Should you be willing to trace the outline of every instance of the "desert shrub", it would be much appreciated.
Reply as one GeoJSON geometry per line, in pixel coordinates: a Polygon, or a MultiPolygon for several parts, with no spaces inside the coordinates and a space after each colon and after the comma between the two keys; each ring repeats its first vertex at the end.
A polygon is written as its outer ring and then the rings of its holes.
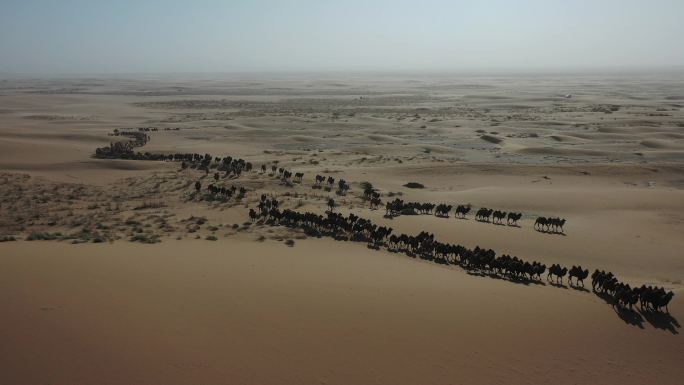
{"type": "Polygon", "coordinates": [[[133,208],[133,210],[153,209],[166,207],[166,203],[165,203],[161,201],[144,201],[143,203],[133,208]]]}
{"type": "Polygon", "coordinates": [[[3,236],[1,237],[0,238],[0,242],[3,242],[16,241],[16,238],[13,236],[3,236]]]}
{"type": "Polygon", "coordinates": [[[39,232],[33,232],[29,234],[29,235],[26,239],[27,241],[42,240],[55,240],[59,238],[62,238],[62,234],[58,232],[57,233],[39,232]]]}
{"type": "Polygon", "coordinates": [[[482,135],[480,138],[486,141],[494,144],[498,144],[502,142],[502,139],[499,138],[494,136],[488,135],[482,135]]]}
{"type": "Polygon", "coordinates": [[[293,247],[295,243],[296,242],[292,239],[287,239],[285,242],[285,244],[289,247],[293,247]]]}
{"type": "Polygon", "coordinates": [[[415,182],[409,182],[405,184],[402,186],[409,188],[417,189],[421,189],[425,187],[423,184],[415,182]]]}
{"type": "Polygon", "coordinates": [[[130,238],[129,239],[130,242],[138,242],[148,244],[152,244],[156,243],[161,242],[161,241],[157,235],[136,234],[130,238]]]}
{"type": "Polygon", "coordinates": [[[205,239],[211,241],[217,241],[218,239],[217,237],[213,235],[210,235],[205,238],[205,239]]]}

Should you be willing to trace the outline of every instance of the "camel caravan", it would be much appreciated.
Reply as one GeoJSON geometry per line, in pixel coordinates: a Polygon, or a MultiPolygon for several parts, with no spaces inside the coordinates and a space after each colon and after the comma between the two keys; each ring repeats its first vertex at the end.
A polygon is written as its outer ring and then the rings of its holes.
{"type": "MultiPolygon", "coordinates": [[[[223,178],[239,178],[241,174],[252,170],[252,164],[244,160],[230,157],[214,157],[210,154],[203,155],[194,153],[160,154],[134,152],[134,148],[143,146],[150,140],[149,131],[157,131],[156,128],[142,127],[144,128],[115,130],[112,136],[121,136],[129,138],[129,141],[115,142],[106,147],[96,148],[95,158],[167,161],[181,162],[181,168],[197,169],[209,174],[210,170],[215,170],[214,179],[218,181],[221,176],[220,172],[224,172],[223,178]]],[[[397,198],[385,203],[386,217],[391,218],[403,215],[433,215],[448,219],[454,206],[446,204],[407,202],[397,198]]],[[[503,225],[519,227],[518,222],[523,217],[522,213],[480,208],[475,215],[476,221],[503,225]]],[[[277,161],[270,165],[262,164],[260,168],[262,174],[266,174],[270,169],[270,176],[278,177],[283,185],[290,187],[303,182],[304,173],[292,171],[278,165],[277,161]]],[[[334,190],[337,195],[344,196],[350,189],[350,184],[343,179],[339,179],[335,188],[336,178],[317,174],[311,189],[322,189],[329,192],[334,190]]],[[[564,234],[563,226],[567,220],[556,217],[538,217],[533,227],[538,231],[551,234],[564,234]]],[[[368,200],[370,209],[378,209],[382,203],[380,195],[367,181],[362,184],[364,199],[368,200]]],[[[456,205],[454,212],[456,218],[465,219],[472,209],[471,205],[456,205]]],[[[209,190],[214,194],[230,198],[230,195],[220,190],[216,192],[209,190]]]]}
{"type": "MultiPolygon", "coordinates": [[[[497,256],[495,251],[477,246],[472,250],[461,245],[440,242],[436,240],[433,234],[424,231],[416,235],[394,234],[391,227],[375,225],[371,220],[352,214],[347,216],[334,212],[335,204],[331,197],[328,201],[329,210],[323,215],[310,212],[298,212],[290,209],[278,210],[278,201],[262,195],[257,210],[250,209],[249,214],[251,222],[259,221],[270,225],[301,229],[309,236],[318,237],[331,237],[340,241],[366,242],[369,248],[378,249],[383,248],[391,252],[403,253],[408,256],[447,265],[459,266],[471,274],[501,278],[516,282],[541,282],[542,275],[546,273],[546,279],[556,285],[561,286],[565,277],[569,286],[584,286],[584,281],[589,275],[589,270],[578,266],[573,266],[569,269],[558,264],[554,264],[549,267],[537,261],[526,261],[515,256],[505,255],[497,256]]],[[[596,293],[610,293],[614,298],[614,306],[631,306],[638,302],[644,311],[668,311],[667,305],[674,295],[672,292],[665,292],[663,288],[643,287],[632,289],[627,285],[618,282],[611,273],[597,272],[592,275],[592,287],[596,293]]]]}
{"type": "Polygon", "coordinates": [[[156,161],[181,162],[181,169],[189,168],[203,171],[207,174],[212,170],[216,170],[225,173],[224,177],[238,178],[242,172],[248,172],[252,170],[252,164],[242,159],[229,156],[221,157],[214,157],[210,154],[185,153],[165,154],[145,152],[134,152],[135,148],[143,146],[149,142],[150,136],[144,132],[159,130],[156,128],[143,127],[136,130],[130,129],[125,129],[121,130],[115,129],[111,136],[120,136],[129,138],[129,141],[112,142],[108,146],[97,148],[93,157],[103,159],[114,159],[156,161]]]}
{"type": "Polygon", "coordinates": [[[522,213],[512,212],[508,213],[504,211],[496,210],[485,208],[480,208],[476,213],[475,217],[477,221],[484,222],[490,222],[491,217],[491,223],[499,225],[503,225],[503,221],[506,220],[506,225],[511,226],[519,227],[517,223],[522,217],[522,213]]]}
{"type": "MultiPolygon", "coordinates": [[[[433,214],[438,217],[448,218],[454,205],[413,202],[406,202],[396,197],[393,201],[387,201],[385,208],[386,210],[385,217],[391,218],[403,215],[416,215],[418,214],[429,215],[433,214]]],[[[506,225],[510,226],[519,227],[518,222],[522,217],[523,213],[501,211],[485,208],[480,208],[476,213],[476,220],[482,222],[490,222],[497,225],[504,225],[504,220],[506,225]]],[[[454,210],[455,217],[458,219],[464,219],[472,209],[472,205],[457,205],[454,210]]]]}
{"type": "Polygon", "coordinates": [[[631,309],[638,303],[641,309],[655,312],[660,311],[664,308],[669,313],[667,306],[674,296],[673,291],[667,291],[663,288],[643,285],[640,287],[630,287],[629,284],[621,282],[610,272],[595,270],[592,276],[592,287],[595,292],[607,295],[611,298],[614,306],[627,307],[631,309]]]}
{"type": "MultiPolygon", "coordinates": [[[[534,282],[541,283],[542,275],[546,273],[546,280],[555,285],[562,285],[566,275],[569,286],[584,286],[584,279],[588,278],[589,271],[579,266],[573,266],[569,269],[556,263],[549,267],[537,261],[526,261],[520,258],[504,254],[499,256],[493,250],[476,247],[471,249],[455,244],[443,243],[435,240],[434,235],[424,231],[417,235],[393,234],[392,227],[380,226],[353,214],[346,216],[335,212],[336,204],[332,197],[327,200],[328,211],[323,215],[307,212],[302,213],[287,209],[280,211],[278,200],[262,194],[256,210],[249,208],[249,217],[252,222],[261,221],[267,224],[302,229],[308,235],[318,237],[327,236],[346,241],[366,242],[369,248],[383,249],[442,264],[459,266],[472,274],[502,278],[517,282],[534,282]]],[[[214,169],[213,179],[216,183],[222,178],[238,179],[243,173],[252,171],[252,164],[242,159],[230,157],[214,157],[209,154],[184,153],[168,154],[137,153],[132,150],[145,144],[151,139],[147,133],[156,129],[143,128],[136,130],[115,130],[114,136],[127,137],[128,141],[115,142],[106,147],[96,149],[95,158],[168,161],[181,162],[181,169],[194,169],[208,173],[214,169]]],[[[596,270],[592,275],[592,289],[597,295],[608,296],[614,306],[625,308],[639,304],[642,310],[657,312],[668,311],[667,306],[675,294],[662,288],[649,286],[633,287],[619,281],[612,273],[596,270]]],[[[402,215],[434,215],[438,217],[448,218],[453,209],[456,219],[464,219],[472,210],[471,205],[456,205],[408,202],[397,198],[385,204],[385,216],[390,218],[402,215]]],[[[518,227],[518,221],[523,217],[523,213],[495,210],[483,207],[477,210],[474,217],[477,221],[518,227]]],[[[282,184],[292,187],[294,183],[303,183],[304,174],[279,167],[277,161],[270,165],[262,164],[260,173],[279,178],[282,184]]],[[[206,187],[208,199],[243,199],[248,191],[243,186],[220,187],[213,183],[206,187]]],[[[335,193],[344,196],[351,187],[347,181],[330,176],[316,175],[312,187],[330,192],[337,186],[335,193]]],[[[547,233],[563,233],[564,219],[556,217],[538,217],[534,225],[535,230],[547,233]]],[[[363,199],[368,201],[371,209],[378,209],[382,203],[380,195],[369,182],[362,182],[363,199]]],[[[197,193],[202,192],[202,182],[196,180],[194,187],[197,193]]]]}
{"type": "MultiPolygon", "coordinates": [[[[237,200],[242,200],[245,196],[247,191],[243,186],[238,189],[235,185],[231,185],[228,189],[224,186],[220,187],[211,184],[207,186],[207,189],[213,199],[218,199],[227,200],[233,197],[237,200]]],[[[197,192],[201,192],[201,182],[197,181],[195,184],[195,188],[197,192]]]]}
{"type": "Polygon", "coordinates": [[[536,219],[534,226],[535,230],[547,233],[560,234],[564,233],[563,227],[566,221],[564,218],[552,217],[547,218],[545,217],[540,217],[536,219]]]}

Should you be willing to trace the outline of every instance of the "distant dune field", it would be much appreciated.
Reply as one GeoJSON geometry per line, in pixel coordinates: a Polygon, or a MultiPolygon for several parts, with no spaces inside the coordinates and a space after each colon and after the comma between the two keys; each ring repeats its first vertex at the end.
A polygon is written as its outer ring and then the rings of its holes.
{"type": "Polygon", "coordinates": [[[125,81],[120,79],[7,79],[0,83],[0,303],[6,310],[0,330],[0,384],[147,384],[151,383],[366,384],[525,383],[678,384],[684,373],[681,323],[684,319],[684,103],[684,78],[676,74],[643,77],[579,74],[565,77],[486,76],[333,75],[268,77],[220,75],[210,82],[188,76],[125,81]],[[666,312],[618,306],[610,295],[593,293],[590,277],[580,286],[540,279],[512,279],[498,273],[422,257],[402,248],[358,242],[249,216],[263,197],[278,201],[279,209],[325,215],[332,197],[336,213],[357,215],[401,234],[431,233],[440,242],[487,249],[543,264],[606,270],[633,286],[652,285],[675,293],[666,312]],[[453,205],[447,218],[413,211],[387,215],[386,203],[394,200],[453,205]],[[474,214],[480,207],[522,214],[518,224],[477,221],[474,214]],[[563,230],[534,228],[538,217],[566,219],[563,230]],[[95,156],[97,148],[120,148],[130,144],[134,150],[126,156],[95,156]],[[234,173],[224,167],[240,158],[253,168],[234,173]],[[375,209],[364,192],[369,182],[382,203],[375,209]],[[460,204],[473,207],[465,218],[457,218],[453,210],[460,204]],[[178,154],[198,154],[192,161],[168,160],[178,154]],[[209,186],[223,187],[223,193],[210,192],[209,186]],[[199,166],[207,153],[207,172],[199,166]]]}

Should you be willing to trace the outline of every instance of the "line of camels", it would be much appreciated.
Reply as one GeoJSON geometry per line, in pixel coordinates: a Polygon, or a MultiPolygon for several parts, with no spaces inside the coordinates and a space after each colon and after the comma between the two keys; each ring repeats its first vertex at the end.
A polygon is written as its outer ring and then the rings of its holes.
{"type": "MultiPolygon", "coordinates": [[[[383,248],[392,252],[400,252],[406,255],[447,265],[457,265],[472,274],[501,278],[516,282],[540,282],[544,273],[549,283],[561,287],[566,276],[569,286],[584,287],[584,280],[589,277],[589,270],[578,266],[573,266],[569,269],[558,264],[554,264],[549,267],[537,261],[526,261],[517,257],[504,254],[499,256],[491,249],[477,247],[470,249],[460,245],[440,242],[436,240],[433,234],[424,231],[416,235],[394,234],[391,227],[375,225],[371,220],[352,214],[347,216],[328,210],[325,215],[308,212],[298,212],[290,209],[280,210],[278,201],[263,195],[256,209],[249,209],[250,221],[262,221],[267,224],[303,229],[308,236],[319,237],[327,236],[338,240],[366,242],[369,248],[378,249],[383,248]]],[[[660,287],[644,286],[631,288],[628,284],[620,282],[611,272],[595,270],[591,276],[592,288],[595,293],[612,297],[613,306],[630,309],[637,303],[643,311],[670,313],[667,307],[674,296],[673,292],[660,287]]]]}
{"type": "MultiPolygon", "coordinates": [[[[552,285],[562,285],[565,276],[570,286],[584,286],[584,279],[588,278],[590,272],[580,266],[572,266],[570,270],[555,263],[549,267],[536,261],[530,262],[506,254],[497,256],[493,250],[476,247],[472,249],[435,240],[433,234],[424,232],[414,236],[404,234],[396,235],[391,227],[377,226],[369,220],[351,214],[346,217],[334,212],[335,200],[329,197],[326,216],[308,212],[302,213],[291,210],[279,210],[277,200],[262,196],[256,210],[250,208],[249,215],[252,221],[262,220],[270,224],[301,228],[308,234],[319,237],[328,236],[338,239],[367,242],[368,247],[378,249],[383,246],[387,250],[444,264],[458,265],[470,273],[507,279],[514,282],[540,282],[543,274],[552,285]]],[[[112,135],[126,137],[128,141],[112,143],[108,146],[96,149],[94,158],[166,161],[181,162],[181,169],[192,168],[208,173],[214,169],[214,179],[218,182],[224,172],[223,178],[239,178],[241,174],[252,170],[252,164],[240,158],[227,157],[214,157],[209,154],[186,153],[162,154],[134,152],[135,148],[143,146],[151,139],[147,132],[157,129],[141,128],[116,132],[112,135]]],[[[638,304],[643,311],[662,313],[663,309],[669,313],[667,306],[675,294],[660,287],[647,286],[633,287],[620,281],[610,272],[595,270],[591,277],[593,291],[598,295],[607,296],[614,307],[629,309],[638,304]]],[[[440,217],[448,217],[453,208],[456,218],[465,218],[472,210],[471,205],[453,205],[411,202],[396,199],[385,204],[386,215],[393,216],[409,213],[434,214],[440,217]]],[[[522,213],[480,208],[475,215],[476,220],[501,224],[506,220],[506,225],[515,226],[522,217],[522,213]]],[[[534,226],[535,230],[553,233],[563,233],[564,219],[556,217],[537,217],[534,226]]],[[[270,165],[270,175],[279,177],[283,184],[303,183],[304,174],[279,167],[276,162],[270,165]]],[[[220,187],[210,183],[206,189],[212,194],[229,198],[233,196],[239,199],[245,196],[245,187],[220,187]]],[[[379,193],[367,182],[362,182],[363,196],[370,204],[370,208],[378,208],[382,203],[379,193]]],[[[331,192],[336,182],[332,176],[316,175],[312,188],[323,188],[331,192]]],[[[337,181],[337,195],[344,195],[351,188],[343,178],[337,181]]],[[[202,184],[198,180],[194,186],[197,192],[201,192],[202,184]]],[[[263,175],[268,171],[267,163],[259,167],[263,175]]]]}
{"type": "MultiPolygon", "coordinates": [[[[151,139],[147,132],[158,130],[152,127],[142,127],[135,129],[115,130],[109,135],[127,137],[129,141],[112,142],[109,146],[96,148],[95,158],[167,161],[181,162],[181,169],[188,168],[202,170],[208,175],[211,170],[216,170],[213,177],[217,182],[221,177],[220,172],[224,172],[223,178],[239,178],[243,172],[252,171],[252,163],[231,156],[215,157],[208,153],[203,155],[195,153],[156,154],[148,152],[135,152],[134,149],[145,145],[151,139]]],[[[431,214],[440,217],[448,218],[453,206],[446,204],[438,204],[414,202],[405,202],[398,198],[385,204],[386,216],[395,217],[400,215],[431,214]]],[[[482,207],[475,213],[476,221],[504,225],[519,227],[518,222],[524,214],[517,212],[507,212],[482,207]]],[[[270,175],[279,177],[284,184],[291,186],[295,183],[303,183],[304,173],[291,171],[274,163],[262,164],[260,168],[262,174],[266,174],[270,167],[270,175]]],[[[538,231],[553,234],[564,234],[565,219],[557,217],[537,217],[533,228],[538,231]]],[[[362,184],[364,198],[368,201],[371,209],[377,209],[382,203],[380,195],[367,181],[362,184]]],[[[317,174],[311,187],[315,189],[324,189],[331,192],[335,185],[336,178],[317,174]]],[[[465,219],[473,207],[469,205],[456,205],[454,212],[456,218],[465,219]]],[[[210,184],[209,189],[214,195],[220,195],[227,199],[233,195],[223,187],[216,187],[210,184]]],[[[351,186],[343,179],[338,179],[337,184],[336,195],[345,195],[351,186]]],[[[244,193],[237,196],[243,197],[244,193]]]]}

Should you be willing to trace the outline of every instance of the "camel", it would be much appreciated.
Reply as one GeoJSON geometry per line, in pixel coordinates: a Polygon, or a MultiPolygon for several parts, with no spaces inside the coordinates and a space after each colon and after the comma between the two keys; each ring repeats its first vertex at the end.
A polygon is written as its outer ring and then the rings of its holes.
{"type": "Polygon", "coordinates": [[[451,205],[441,204],[440,204],[435,207],[435,215],[441,217],[448,217],[450,211],[452,207],[451,205]]]}
{"type": "Polygon", "coordinates": [[[455,213],[457,217],[464,218],[470,212],[471,208],[472,207],[468,204],[469,205],[458,205],[455,210],[455,213]]]}
{"type": "Polygon", "coordinates": [[[249,212],[249,216],[251,221],[253,222],[257,220],[258,219],[258,215],[257,213],[254,209],[250,209],[249,212]]]}
{"type": "Polygon", "coordinates": [[[567,268],[563,267],[563,268],[558,264],[553,264],[548,270],[547,280],[551,280],[553,276],[556,276],[556,283],[558,284],[562,284],[563,282],[563,277],[567,274],[568,270],[567,268]]]}
{"type": "Polygon", "coordinates": [[[561,218],[555,218],[551,219],[551,222],[554,227],[557,233],[560,228],[560,233],[564,233],[563,227],[566,221],[565,219],[561,218]]]}
{"type": "Polygon", "coordinates": [[[522,213],[518,213],[510,212],[507,217],[507,225],[512,226],[516,226],[518,221],[521,219],[522,215],[522,213]]]}
{"type": "Polygon", "coordinates": [[[492,217],[492,222],[495,224],[500,224],[503,219],[505,218],[507,213],[502,211],[497,210],[493,212],[492,217]]]}
{"type": "Polygon", "coordinates": [[[338,182],[338,189],[337,193],[340,195],[346,195],[346,193],[349,189],[350,188],[346,181],[344,179],[340,179],[338,182]]]}
{"type": "Polygon", "coordinates": [[[476,215],[476,219],[483,221],[489,222],[489,218],[493,213],[493,209],[481,208],[477,211],[476,215]]]}
{"type": "Polygon", "coordinates": [[[548,222],[547,218],[543,217],[538,217],[535,222],[534,227],[534,228],[539,230],[540,231],[546,231],[546,228],[548,228],[548,222]]]}
{"type": "Polygon", "coordinates": [[[582,270],[582,266],[574,266],[574,264],[570,270],[569,269],[568,276],[568,280],[570,285],[572,285],[572,278],[575,277],[576,279],[576,284],[581,284],[584,288],[584,285],[583,280],[588,277],[589,273],[588,269],[582,270]]]}

